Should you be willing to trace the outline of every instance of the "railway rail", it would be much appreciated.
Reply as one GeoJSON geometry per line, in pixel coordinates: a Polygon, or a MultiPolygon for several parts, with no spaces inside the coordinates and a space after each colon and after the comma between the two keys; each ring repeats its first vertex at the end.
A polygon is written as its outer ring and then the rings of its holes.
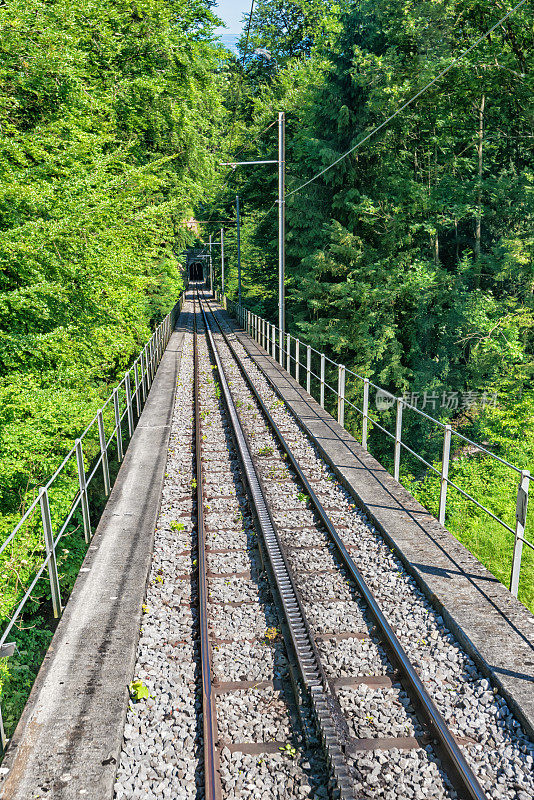
{"type": "Polygon", "coordinates": [[[162,606],[156,625],[141,640],[141,674],[155,690],[147,703],[152,723],[171,718],[174,726],[162,741],[171,763],[179,757],[185,761],[178,774],[160,763],[150,743],[150,766],[132,767],[132,756],[143,761],[143,737],[150,726],[131,706],[116,787],[117,800],[146,792],[147,782],[162,798],[315,798],[442,798],[527,800],[534,790],[533,747],[496,693],[482,677],[379,536],[339,484],[237,339],[223,313],[204,295],[196,290],[189,298],[192,319],[190,373],[186,363],[179,384],[184,399],[180,426],[187,419],[191,424],[173,446],[191,445],[177,467],[170,466],[162,518],[166,551],[156,557],[152,582],[162,606]],[[160,616],[172,629],[172,607],[181,617],[169,657],[182,677],[181,689],[160,683],[150,653],[161,633],[160,616]],[[173,707],[178,695],[187,709],[172,708],[156,694],[162,686],[173,707]],[[170,508],[184,507],[184,524],[171,519],[170,508]],[[162,574],[173,580],[166,593],[156,584],[162,574]],[[500,748],[508,755],[502,768],[496,755],[500,748]]]}
{"type": "MultiPolygon", "coordinates": [[[[296,584],[253,462],[229,387],[224,368],[199,295],[198,300],[232,422],[256,515],[259,521],[277,591],[283,605],[291,638],[288,645],[295,653],[304,685],[312,698],[319,727],[341,797],[355,797],[354,784],[345,751],[357,752],[373,743],[351,737],[333,682],[328,680],[300,599],[296,584]],[[268,545],[275,543],[274,552],[268,545]]],[[[357,591],[381,636],[389,657],[396,667],[429,736],[436,742],[453,786],[463,798],[483,800],[486,796],[453,735],[425,689],[414,668],[344,544],[341,536],[299,465],[298,461],[254,385],[236,350],[219,325],[219,331],[253,397],[295,473],[295,477],[331,541],[347,575],[354,583],[357,591]]],[[[390,737],[389,749],[412,746],[418,741],[413,738],[390,737]]],[[[371,685],[387,684],[382,675],[370,675],[366,681],[371,685]]]]}

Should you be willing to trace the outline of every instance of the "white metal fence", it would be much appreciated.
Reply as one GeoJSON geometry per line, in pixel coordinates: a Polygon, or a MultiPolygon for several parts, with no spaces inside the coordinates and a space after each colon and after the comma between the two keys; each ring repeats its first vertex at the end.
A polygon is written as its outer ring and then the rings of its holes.
{"type": "Polygon", "coordinates": [[[344,427],[346,405],[355,410],[360,417],[362,426],[361,445],[367,450],[369,426],[375,427],[393,442],[393,475],[396,480],[400,479],[401,454],[404,449],[438,476],[440,487],[438,519],[443,526],[445,522],[448,486],[454,488],[468,501],[473,504],[513,535],[513,551],[510,581],[510,592],[517,597],[520,578],[523,544],[534,550],[534,544],[525,537],[530,477],[530,472],[519,468],[496,455],[481,445],[469,439],[451,427],[407,402],[404,398],[394,396],[368,379],[337,363],[312,347],[289,334],[284,334],[273,324],[217,292],[215,296],[230,308],[243,328],[305,388],[309,394],[316,395],[321,406],[325,408],[325,392],[330,392],[335,399],[338,423],[344,427]],[[516,499],[515,527],[511,526],[449,478],[450,454],[453,437],[500,463],[517,475],[519,480],[516,499]],[[442,432],[441,468],[437,468],[412,449],[402,439],[404,411],[419,416],[442,432]],[[369,401],[371,391],[377,392],[396,409],[394,433],[386,429],[370,414],[369,401]],[[345,387],[347,375],[353,377],[361,386],[362,402],[360,407],[346,398],[345,387]],[[328,364],[336,376],[334,385],[327,382],[326,373],[328,364]]]}
{"type": "MultiPolygon", "coordinates": [[[[58,547],[77,509],[81,508],[85,542],[89,544],[93,535],[88,498],[88,489],[98,472],[102,478],[105,495],[110,495],[111,485],[108,453],[113,445],[119,463],[123,460],[124,454],[122,427],[132,436],[151,387],[157,369],[183,304],[183,294],[176,305],[156,329],[130,368],[74,444],[48,482],[41,489],[13,530],[0,546],[0,557],[16,540],[17,535],[34,514],[40,512],[46,556],[31,580],[0,638],[0,658],[11,656],[15,650],[15,643],[7,641],[36,585],[47,570],[50,586],[53,612],[56,619],[62,614],[62,602],[56,553],[58,547]],[[54,531],[52,521],[50,490],[74,459],[76,464],[79,489],[62,524],[54,531]],[[83,441],[92,434],[97,435],[100,451],[88,475],[85,471],[83,441]],[[106,433],[104,418],[106,411],[111,417],[114,428],[106,433]]],[[[0,736],[1,750],[5,747],[6,740],[0,705],[0,736]]]]}

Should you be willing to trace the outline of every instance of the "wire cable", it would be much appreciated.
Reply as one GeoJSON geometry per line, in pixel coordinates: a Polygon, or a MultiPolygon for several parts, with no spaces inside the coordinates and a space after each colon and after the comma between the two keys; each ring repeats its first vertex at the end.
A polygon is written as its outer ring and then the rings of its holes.
{"type": "Polygon", "coordinates": [[[469,47],[456,58],[436,76],[407,101],[381,123],[377,126],[351,148],[326,167],[320,171],[314,176],[284,196],[287,198],[297,193],[323,175],[347,157],[384,127],[417,99],[428,89],[437,82],[454,66],[464,57],[474,49],[510,16],[518,10],[527,0],[520,0],[520,2],[500,19],[488,30],[483,34],[469,47]]]}

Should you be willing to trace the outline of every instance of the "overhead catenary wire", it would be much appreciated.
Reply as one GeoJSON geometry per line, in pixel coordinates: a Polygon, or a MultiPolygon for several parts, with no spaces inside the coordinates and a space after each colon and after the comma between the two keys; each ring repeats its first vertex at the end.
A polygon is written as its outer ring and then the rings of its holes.
{"type": "Polygon", "coordinates": [[[453,61],[426,84],[415,94],[398,108],[381,123],[374,128],[347,151],[312,177],[290,192],[286,193],[286,199],[299,192],[323,175],[346,158],[357,149],[382,129],[405,109],[409,106],[432,86],[436,83],[468,54],[473,50],[497,28],[509,17],[519,9],[527,0],[521,0],[490,28],[485,32],[471,45],[458,56],[453,61]]]}

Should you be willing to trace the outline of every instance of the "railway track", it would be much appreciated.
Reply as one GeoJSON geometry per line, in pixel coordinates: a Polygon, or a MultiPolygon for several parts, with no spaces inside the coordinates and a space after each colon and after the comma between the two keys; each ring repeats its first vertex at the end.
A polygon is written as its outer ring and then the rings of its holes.
{"type": "MultiPolygon", "coordinates": [[[[351,685],[351,680],[329,679],[326,675],[318,649],[300,598],[300,590],[306,589],[306,577],[298,583],[287,554],[292,550],[283,545],[250,451],[228,384],[225,371],[210,328],[210,323],[198,295],[198,300],[236,438],[239,444],[240,455],[247,477],[247,481],[270,561],[270,570],[285,613],[291,638],[287,645],[295,654],[306,690],[311,698],[319,730],[329,757],[334,779],[342,798],[356,797],[353,776],[346,754],[360,752],[378,744],[368,737],[351,737],[347,712],[343,710],[338,690],[351,685]]],[[[369,630],[379,630],[383,646],[397,671],[386,675],[372,675],[352,681],[353,686],[365,685],[389,689],[400,679],[422,723],[419,736],[388,737],[380,742],[381,750],[419,747],[424,736],[434,741],[450,782],[460,797],[472,800],[485,800],[485,794],[454,737],[423,685],[416,671],[346,547],[340,534],[300,466],[297,459],[250,378],[236,350],[219,325],[218,330],[261,412],[295,474],[295,479],[317,518],[318,527],[322,528],[329,540],[325,547],[338,565],[344,580],[349,582],[353,596],[346,599],[346,604],[356,606],[362,618],[369,617],[369,630]]],[[[360,626],[357,631],[343,631],[343,635],[357,634],[357,639],[362,637],[360,626]]],[[[337,587],[333,587],[334,603],[339,603],[337,587]]],[[[307,572],[300,569],[301,579],[307,572]]]]}
{"type": "MultiPolygon", "coordinates": [[[[158,554],[149,588],[172,630],[172,596],[180,596],[179,611],[185,621],[170,650],[182,683],[169,692],[170,705],[185,697],[184,708],[168,710],[169,700],[160,702],[157,692],[146,701],[152,724],[173,715],[174,727],[163,741],[171,763],[185,764],[178,772],[161,764],[150,745],[149,790],[145,771],[131,767],[132,754],[143,757],[142,746],[131,744],[144,736],[150,721],[134,719],[145,710],[131,708],[124,753],[118,773],[116,797],[155,797],[260,800],[279,798],[373,797],[440,800],[444,798],[529,800],[533,748],[508,717],[483,731],[463,722],[461,707],[484,721],[494,706],[501,713],[505,706],[458,646],[398,562],[334,478],[239,343],[222,314],[204,297],[195,293],[191,307],[191,351],[184,363],[179,385],[183,398],[176,449],[192,443],[169,473],[161,524],[164,529],[164,553],[158,554]],[[503,778],[489,749],[507,747],[514,768],[503,778]],[[174,582],[166,594],[157,582],[162,572],[174,582]],[[184,523],[169,520],[172,509],[183,508],[184,523]],[[174,551],[169,555],[169,526],[173,529],[174,551]],[[194,388],[188,401],[187,382],[194,388]]],[[[149,682],[155,671],[146,643],[154,644],[155,631],[141,638],[141,675],[149,682]]]]}

